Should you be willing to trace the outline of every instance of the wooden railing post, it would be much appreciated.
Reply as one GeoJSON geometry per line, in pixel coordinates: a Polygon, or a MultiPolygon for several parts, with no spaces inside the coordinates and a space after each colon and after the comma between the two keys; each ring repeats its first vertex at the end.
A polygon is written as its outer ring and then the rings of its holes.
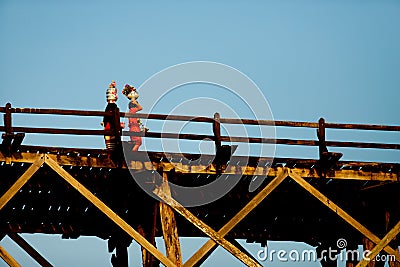
{"type": "Polygon", "coordinates": [[[320,118],[318,124],[317,135],[319,142],[319,156],[321,160],[323,157],[323,152],[328,152],[326,145],[325,128],[325,122],[324,118],[320,118]]]}
{"type": "Polygon", "coordinates": [[[319,149],[319,176],[325,178],[328,170],[344,155],[342,153],[332,152],[328,152],[326,138],[325,129],[326,129],[325,125],[325,121],[324,118],[320,118],[319,120],[317,132],[318,141],[319,149]]]}
{"type": "Polygon", "coordinates": [[[113,110],[113,116],[114,124],[115,128],[113,129],[115,138],[115,141],[117,146],[118,149],[121,143],[121,133],[120,112],[119,108],[115,108],[117,109],[113,110]]]}
{"type": "MultiPolygon", "coordinates": [[[[160,216],[163,235],[167,257],[177,266],[182,266],[182,258],[181,249],[176,222],[174,210],[167,204],[161,201],[159,205],[160,209],[160,216]]],[[[171,197],[171,194],[168,182],[168,175],[164,170],[162,173],[162,183],[159,189],[163,191],[168,197],[171,197]]]]}
{"type": "Polygon", "coordinates": [[[221,146],[221,132],[220,119],[220,115],[219,113],[215,113],[214,116],[213,127],[213,131],[215,138],[215,143],[216,151],[218,151],[221,146]]]}
{"type": "MultiPolygon", "coordinates": [[[[13,134],[12,123],[11,104],[7,103],[5,107],[4,122],[4,129],[5,133],[2,134],[2,139],[3,139],[1,148],[4,153],[9,157],[11,156],[12,145],[12,141],[14,136],[13,134]]],[[[9,159],[5,162],[8,164],[10,163],[10,159],[9,159]]]]}
{"type": "Polygon", "coordinates": [[[5,107],[4,121],[5,131],[6,134],[11,134],[12,132],[12,121],[11,108],[11,104],[9,103],[7,103],[5,107]]]}

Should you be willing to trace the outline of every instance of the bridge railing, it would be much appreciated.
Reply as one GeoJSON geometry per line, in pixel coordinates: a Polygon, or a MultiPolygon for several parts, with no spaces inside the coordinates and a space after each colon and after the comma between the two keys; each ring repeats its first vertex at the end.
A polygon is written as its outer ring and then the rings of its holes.
{"type": "Polygon", "coordinates": [[[123,130],[122,134],[127,135],[142,136],[146,138],[165,138],[195,140],[208,140],[216,142],[237,142],[267,144],[310,146],[362,148],[389,149],[400,150],[400,144],[390,143],[357,142],[339,141],[325,141],[325,129],[348,129],[369,131],[394,132],[400,132],[400,126],[353,124],[328,123],[322,118],[317,122],[266,120],[243,119],[221,118],[217,112],[213,118],[209,117],[204,117],[158,114],[147,114],[141,113],[133,114],[117,111],[116,112],[94,111],[56,109],[30,108],[16,108],[7,103],[5,107],[0,107],[0,113],[4,113],[3,121],[4,125],[0,127],[0,132],[2,132],[3,144],[7,137],[17,133],[55,134],[72,135],[87,135],[91,136],[102,135],[116,135],[120,137],[121,131],[117,130],[104,130],[59,128],[27,127],[16,127],[12,125],[12,114],[20,113],[24,114],[61,115],[95,117],[102,117],[106,116],[113,117],[114,121],[118,122],[123,118],[139,118],[149,120],[176,121],[208,123],[213,129],[214,135],[176,133],[156,132],[151,131],[138,133],[123,130]],[[313,128],[317,130],[319,137],[315,140],[289,139],[257,137],[233,136],[225,136],[220,134],[220,124],[233,124],[284,127],[313,128]]]}

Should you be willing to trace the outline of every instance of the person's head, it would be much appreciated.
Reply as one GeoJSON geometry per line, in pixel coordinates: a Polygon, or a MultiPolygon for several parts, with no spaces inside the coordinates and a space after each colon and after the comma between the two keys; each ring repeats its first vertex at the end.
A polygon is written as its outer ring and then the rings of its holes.
{"type": "Polygon", "coordinates": [[[115,103],[118,99],[117,89],[115,88],[108,88],[106,92],[106,98],[108,103],[115,103]]]}
{"type": "Polygon", "coordinates": [[[128,85],[130,84],[126,84],[122,92],[129,100],[136,99],[134,100],[138,99],[139,95],[135,87],[133,86],[128,85]]]}
{"type": "Polygon", "coordinates": [[[109,83],[109,88],[116,88],[116,84],[115,80],[112,80],[110,84],[109,83]]]}

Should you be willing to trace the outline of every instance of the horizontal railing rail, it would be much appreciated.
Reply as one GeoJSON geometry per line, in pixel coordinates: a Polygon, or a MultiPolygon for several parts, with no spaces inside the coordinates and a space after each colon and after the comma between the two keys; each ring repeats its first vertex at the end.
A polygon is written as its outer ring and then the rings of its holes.
{"type": "MultiPolygon", "coordinates": [[[[139,118],[149,120],[178,121],[207,123],[215,126],[215,118],[164,114],[149,114],[141,113],[133,114],[125,112],[86,111],[82,110],[49,109],[41,108],[12,108],[10,103],[4,107],[0,107],[0,113],[4,113],[4,125],[0,127],[0,132],[8,133],[17,132],[25,133],[46,134],[83,135],[91,135],[95,136],[104,135],[114,135],[116,131],[110,130],[76,129],[64,128],[18,127],[12,126],[12,114],[31,114],[54,115],[84,116],[103,117],[115,117],[113,121],[120,121],[121,118],[139,118]]],[[[309,146],[321,146],[321,140],[304,140],[273,138],[257,137],[231,136],[222,136],[198,134],[178,133],[145,132],[138,133],[126,131],[122,131],[122,135],[127,136],[141,136],[147,138],[167,138],[171,139],[204,140],[226,142],[250,143],[288,145],[309,146]]],[[[393,132],[400,131],[400,126],[356,124],[349,124],[312,122],[292,121],[266,120],[245,119],[223,118],[218,118],[218,124],[234,124],[285,127],[313,128],[324,131],[328,128],[331,129],[345,129],[393,132]]],[[[325,146],[334,147],[364,148],[385,149],[389,149],[400,150],[400,144],[388,143],[357,142],[337,141],[327,141],[323,140],[325,146]]]]}

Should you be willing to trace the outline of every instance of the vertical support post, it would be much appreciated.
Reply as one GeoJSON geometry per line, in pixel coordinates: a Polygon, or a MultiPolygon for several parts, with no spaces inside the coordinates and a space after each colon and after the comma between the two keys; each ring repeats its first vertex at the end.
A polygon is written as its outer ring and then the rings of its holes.
{"type": "MultiPolygon", "coordinates": [[[[138,232],[149,241],[152,245],[156,247],[156,242],[155,240],[157,228],[157,223],[158,215],[159,203],[155,201],[154,206],[153,215],[153,219],[151,231],[148,231],[148,227],[146,227],[146,231],[140,224],[138,227],[138,232]]],[[[159,261],[149,252],[142,246],[141,248],[142,258],[142,263],[143,267],[158,267],[159,265],[159,261]]]]}
{"type": "Polygon", "coordinates": [[[120,111],[118,107],[114,110],[113,109],[113,114],[112,118],[114,126],[113,133],[114,142],[115,146],[114,151],[112,151],[112,157],[111,157],[115,162],[117,166],[121,166],[122,165],[123,155],[122,141],[121,139],[122,131],[120,119],[120,111]]]}
{"type": "Polygon", "coordinates": [[[326,144],[326,135],[325,130],[326,130],[324,118],[320,118],[319,121],[319,125],[317,131],[317,135],[319,142],[319,173],[320,177],[325,178],[328,170],[341,158],[343,154],[342,153],[332,152],[328,152],[328,150],[326,144]]]}
{"type": "Polygon", "coordinates": [[[10,160],[11,154],[11,149],[13,137],[12,124],[11,104],[7,103],[5,107],[4,122],[5,133],[2,136],[3,141],[2,142],[2,149],[6,156],[7,156],[6,160],[6,164],[10,164],[11,162],[11,158],[10,160]]]}
{"type": "MultiPolygon", "coordinates": [[[[177,266],[182,266],[182,258],[179,238],[177,229],[176,225],[176,221],[175,217],[174,210],[165,203],[160,201],[160,213],[161,223],[163,234],[166,251],[167,257],[177,266]]],[[[171,197],[170,189],[168,183],[168,176],[166,172],[163,172],[163,179],[162,184],[160,189],[169,197],[171,197]]]]}
{"type": "MultiPolygon", "coordinates": [[[[362,239],[363,245],[364,250],[368,250],[371,251],[374,247],[375,244],[370,240],[367,238],[365,237],[362,239]]],[[[369,267],[373,267],[375,266],[375,262],[373,261],[371,261],[365,266],[369,267]]]]}
{"type": "Polygon", "coordinates": [[[117,109],[113,110],[113,117],[115,129],[114,127],[113,131],[114,129],[114,134],[117,147],[118,149],[121,143],[121,129],[120,116],[120,112],[119,108],[115,108],[117,109]]]}
{"type": "Polygon", "coordinates": [[[7,103],[5,107],[4,121],[5,131],[6,134],[11,134],[12,132],[12,122],[11,107],[11,103],[7,103]]]}
{"type": "Polygon", "coordinates": [[[223,171],[223,167],[230,159],[232,155],[235,151],[237,147],[237,145],[222,145],[221,142],[221,129],[220,116],[219,112],[214,114],[213,128],[215,147],[216,154],[215,158],[213,162],[216,166],[216,171],[219,176],[223,171]]]}
{"type": "Polygon", "coordinates": [[[319,153],[320,161],[323,157],[323,152],[328,152],[327,148],[326,147],[325,127],[325,122],[324,118],[320,118],[319,121],[319,125],[317,130],[317,134],[319,142],[319,153]]]}
{"type": "Polygon", "coordinates": [[[216,152],[218,152],[221,146],[221,136],[220,119],[220,115],[219,113],[215,113],[214,116],[213,127],[213,131],[215,138],[215,142],[216,152]]]}
{"type": "Polygon", "coordinates": [[[116,252],[115,256],[116,262],[114,265],[114,266],[121,267],[128,267],[128,253],[126,245],[122,243],[120,243],[116,245],[116,252]]]}
{"type": "MultiPolygon", "coordinates": [[[[396,261],[389,261],[389,266],[392,267],[400,267],[400,262],[396,261]]],[[[400,249],[397,249],[397,253],[399,253],[400,255],[400,249]]]]}

